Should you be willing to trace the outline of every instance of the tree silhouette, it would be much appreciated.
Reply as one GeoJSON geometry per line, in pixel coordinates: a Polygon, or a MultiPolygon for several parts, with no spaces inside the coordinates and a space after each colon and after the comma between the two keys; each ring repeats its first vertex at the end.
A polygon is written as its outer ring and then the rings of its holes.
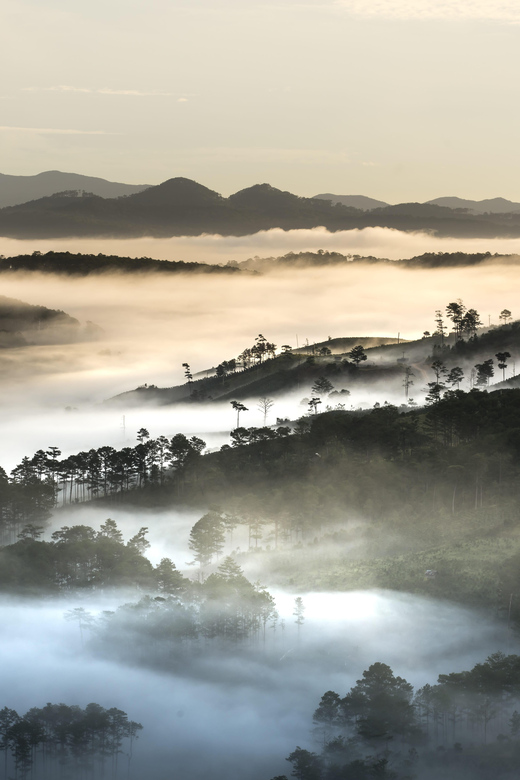
{"type": "Polygon", "coordinates": [[[343,710],[346,718],[355,720],[355,728],[361,737],[371,740],[386,740],[395,734],[406,735],[413,731],[415,724],[414,710],[412,705],[413,687],[405,680],[399,677],[395,677],[390,667],[379,662],[371,665],[361,678],[342,701],[343,710]]]}
{"type": "Polygon", "coordinates": [[[446,382],[452,386],[456,385],[458,390],[460,383],[464,377],[464,373],[461,367],[453,367],[449,372],[446,378],[446,382]]]}
{"type": "Polygon", "coordinates": [[[150,434],[146,428],[140,428],[137,433],[137,440],[139,443],[143,443],[148,439],[150,438],[150,434]]]}
{"type": "Polygon", "coordinates": [[[357,367],[359,367],[359,363],[367,360],[367,356],[364,349],[362,345],[357,345],[348,353],[348,357],[354,362],[357,367]]]}
{"type": "Polygon", "coordinates": [[[309,408],[309,412],[314,412],[314,414],[317,414],[317,409],[318,405],[322,403],[320,398],[318,397],[313,397],[309,400],[308,404],[309,408]]]}
{"type": "Polygon", "coordinates": [[[320,757],[314,753],[297,746],[295,750],[291,753],[287,759],[293,766],[291,775],[298,780],[320,780],[321,776],[321,767],[322,763],[320,757]]]}
{"type": "Polygon", "coordinates": [[[80,634],[80,639],[82,648],[84,644],[84,639],[83,630],[92,626],[94,622],[93,615],[84,609],[85,608],[80,607],[79,608],[75,608],[66,612],[64,616],[67,621],[72,621],[77,622],[80,634]]]}
{"type": "Polygon", "coordinates": [[[297,626],[298,630],[298,637],[300,634],[301,626],[303,625],[305,618],[304,616],[305,608],[302,597],[296,597],[294,604],[294,608],[293,615],[296,619],[295,622],[297,626]]]}
{"type": "Polygon", "coordinates": [[[210,563],[213,557],[221,552],[224,546],[225,540],[225,530],[222,517],[218,512],[210,511],[199,520],[195,524],[191,529],[188,546],[194,553],[194,561],[199,563],[200,568],[210,563]]]}
{"type": "Polygon", "coordinates": [[[332,383],[327,378],[322,376],[316,380],[311,388],[311,392],[316,395],[328,395],[333,391],[334,387],[332,383]]]}
{"type": "Polygon", "coordinates": [[[457,299],[457,301],[449,303],[446,307],[446,315],[452,322],[454,331],[457,339],[462,339],[463,324],[463,320],[466,310],[466,308],[461,299],[457,299]]]}
{"type": "Polygon", "coordinates": [[[502,369],[503,375],[503,381],[505,381],[505,371],[507,367],[507,361],[511,356],[510,352],[505,351],[503,352],[496,353],[495,357],[497,358],[498,364],[498,369],[502,369]]]}
{"type": "Polygon", "coordinates": [[[446,327],[443,319],[441,310],[436,310],[435,315],[436,330],[434,335],[439,335],[441,338],[441,346],[445,345],[444,344],[444,339],[446,335],[447,331],[446,327]]]}
{"type": "Polygon", "coordinates": [[[248,408],[240,402],[234,400],[230,402],[230,403],[235,411],[237,411],[237,424],[236,426],[238,429],[239,425],[239,420],[240,412],[247,411],[248,411],[248,408]]]}
{"type": "Polygon", "coordinates": [[[489,359],[480,364],[476,364],[475,366],[477,373],[476,380],[476,384],[480,386],[489,385],[489,381],[494,375],[493,359],[489,359]]]}
{"type": "Polygon", "coordinates": [[[414,372],[410,366],[406,366],[404,369],[404,373],[403,384],[405,392],[405,398],[408,398],[409,392],[409,388],[415,384],[411,378],[411,377],[415,376],[414,372]]]}

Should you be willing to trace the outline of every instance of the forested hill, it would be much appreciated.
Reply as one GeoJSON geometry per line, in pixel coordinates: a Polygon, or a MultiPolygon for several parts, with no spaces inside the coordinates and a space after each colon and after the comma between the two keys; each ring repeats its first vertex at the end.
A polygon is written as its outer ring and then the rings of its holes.
{"type": "Polygon", "coordinates": [[[0,349],[5,348],[24,346],[29,344],[64,343],[78,340],[82,335],[87,336],[82,331],[79,321],[60,310],[54,310],[42,306],[29,304],[22,301],[4,296],[0,296],[0,349]]]}
{"type": "MultiPolygon", "coordinates": [[[[262,564],[262,579],[270,586],[307,589],[338,590],[380,587],[414,592],[507,611],[509,595],[520,589],[520,530],[517,504],[520,469],[520,390],[504,390],[489,394],[475,389],[468,393],[452,390],[423,409],[382,405],[366,411],[339,410],[304,416],[291,427],[235,428],[221,451],[204,454],[205,442],[196,437],[150,438],[145,428],[138,432],[138,445],[119,450],[106,446],[60,459],[58,447],[24,458],[8,478],[0,469],[0,530],[8,540],[20,533],[24,526],[42,524],[57,501],[64,506],[94,499],[159,507],[177,504],[217,508],[212,527],[222,530],[231,517],[233,524],[249,526],[250,546],[255,548],[255,565],[262,564]],[[439,575],[429,579],[424,573],[432,570],[439,575]]],[[[511,615],[520,620],[520,607],[514,602],[511,615]]]]}
{"type": "Polygon", "coordinates": [[[367,264],[374,265],[383,264],[398,268],[428,269],[433,268],[474,266],[484,263],[519,263],[520,259],[517,255],[493,255],[489,252],[475,253],[456,252],[452,253],[441,252],[435,253],[427,253],[407,259],[395,260],[370,256],[348,255],[333,251],[318,250],[317,252],[306,251],[297,253],[291,251],[285,255],[276,257],[253,257],[239,263],[230,263],[237,268],[264,273],[280,269],[334,266],[349,264],[367,264]]]}
{"type": "Polygon", "coordinates": [[[25,272],[33,272],[57,274],[71,276],[84,276],[107,273],[158,273],[162,274],[181,273],[201,273],[228,274],[239,273],[239,269],[232,266],[223,266],[192,262],[158,260],[146,257],[134,258],[100,254],[97,255],[65,252],[55,252],[51,251],[44,254],[37,251],[29,255],[20,255],[12,257],[0,257],[0,273],[25,272]]]}
{"type": "Polygon", "coordinates": [[[324,226],[331,231],[358,229],[377,226],[407,231],[429,231],[440,236],[491,238],[520,236],[520,213],[498,213],[475,214],[463,209],[454,209],[434,204],[408,203],[382,207],[367,211],[322,199],[300,197],[265,184],[258,184],[240,191],[227,198],[189,179],[175,178],[126,197],[104,198],[77,190],[70,190],[0,210],[0,235],[15,238],[45,238],[79,236],[129,237],[146,236],[162,237],[216,233],[224,235],[246,235],[273,228],[290,229],[307,229],[324,226]]]}
{"type": "Polygon", "coordinates": [[[294,349],[288,345],[276,346],[259,334],[254,343],[240,354],[192,375],[190,365],[184,363],[186,382],[172,387],[159,387],[154,384],[146,384],[108,399],[105,403],[133,406],[224,401],[243,401],[249,406],[250,400],[271,395],[274,400],[290,392],[299,392],[303,411],[312,396],[320,396],[323,407],[333,407],[340,403],[350,405],[349,398],[352,392],[384,386],[389,396],[405,398],[404,385],[406,377],[413,378],[408,387],[417,387],[419,394],[427,391],[426,384],[435,377],[432,362],[440,360],[446,375],[453,370],[460,373],[468,383],[473,373],[477,383],[477,365],[490,365],[492,383],[481,377],[481,381],[490,391],[495,389],[500,379],[508,381],[506,386],[517,385],[518,379],[511,376],[515,362],[508,360],[520,350],[520,320],[497,327],[481,328],[467,339],[459,338],[453,333],[441,336],[427,332],[420,339],[408,341],[392,337],[339,337],[294,349]],[[498,353],[505,353],[507,373],[501,367],[498,353]]]}
{"type": "Polygon", "coordinates": [[[339,252],[319,250],[315,252],[290,252],[283,256],[262,258],[256,257],[241,262],[231,261],[224,265],[193,262],[160,260],[148,257],[123,257],[114,255],[61,252],[51,251],[44,253],[38,251],[28,254],[0,258],[0,273],[21,272],[36,272],[75,276],[109,273],[152,273],[169,274],[174,273],[253,274],[263,274],[278,270],[290,269],[295,271],[306,268],[344,265],[355,266],[361,264],[373,266],[383,265],[399,268],[427,269],[460,266],[472,266],[484,263],[519,263],[520,259],[517,255],[493,255],[489,252],[477,253],[429,253],[400,260],[352,255],[345,255],[339,252]]]}
{"type": "MultiPolygon", "coordinates": [[[[371,381],[383,378],[387,380],[395,374],[401,382],[402,367],[394,361],[402,356],[402,346],[405,342],[394,337],[355,337],[333,338],[326,341],[292,350],[289,345],[282,346],[280,354],[275,355],[276,345],[257,337],[252,348],[247,348],[236,358],[224,360],[216,366],[192,376],[188,365],[188,377],[184,384],[163,388],[148,384],[107,399],[106,403],[114,403],[126,406],[149,404],[164,405],[181,402],[195,403],[253,398],[268,395],[276,396],[295,390],[300,390],[302,395],[311,394],[311,386],[325,376],[331,384],[329,391],[337,400],[344,400],[350,393],[346,391],[342,393],[343,386],[366,380],[369,373],[371,381]],[[350,351],[361,346],[363,354],[365,346],[371,358],[376,351],[395,348],[396,352],[391,354],[391,363],[379,366],[369,365],[366,372],[348,358],[350,351]],[[259,345],[266,347],[260,361],[257,351],[259,345]]],[[[430,342],[423,339],[419,342],[407,342],[407,349],[412,350],[417,343],[422,357],[432,348],[430,342]]]]}

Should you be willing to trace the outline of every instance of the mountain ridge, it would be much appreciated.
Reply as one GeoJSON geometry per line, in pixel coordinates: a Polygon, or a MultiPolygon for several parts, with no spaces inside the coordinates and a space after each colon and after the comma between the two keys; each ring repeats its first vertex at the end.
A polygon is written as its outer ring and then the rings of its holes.
{"type": "Polygon", "coordinates": [[[88,193],[68,190],[22,204],[0,209],[0,235],[12,238],[117,237],[155,237],[192,236],[207,233],[234,236],[248,235],[276,228],[284,230],[310,229],[323,227],[331,232],[376,227],[388,228],[408,232],[429,232],[434,235],[461,238],[520,237],[520,212],[474,214],[464,209],[454,209],[434,203],[406,203],[374,208],[368,211],[322,199],[301,197],[265,184],[257,184],[226,197],[190,179],[177,177],[125,197],[106,198],[88,193]]]}

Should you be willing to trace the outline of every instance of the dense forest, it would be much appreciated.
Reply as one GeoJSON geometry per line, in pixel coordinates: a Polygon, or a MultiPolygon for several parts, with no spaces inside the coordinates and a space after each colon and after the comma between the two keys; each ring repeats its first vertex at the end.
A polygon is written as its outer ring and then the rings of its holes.
{"type": "Polygon", "coordinates": [[[303,780],[367,780],[374,778],[405,780],[412,778],[472,778],[480,780],[499,777],[509,780],[516,777],[520,755],[520,656],[496,653],[469,671],[440,674],[436,685],[427,684],[414,692],[413,686],[393,673],[388,665],[378,662],[371,665],[344,698],[331,690],[324,694],[313,716],[314,732],[322,747],[320,754],[298,747],[286,758],[292,765],[291,776],[303,780]]]}
{"type": "Polygon", "coordinates": [[[33,707],[22,716],[5,705],[0,711],[0,749],[4,754],[0,767],[1,776],[6,780],[13,775],[20,780],[35,776],[44,780],[53,780],[58,777],[68,780],[75,780],[101,777],[114,778],[118,777],[118,764],[123,763],[125,771],[130,772],[132,753],[142,725],[129,719],[125,712],[114,707],[106,709],[96,703],[90,703],[83,709],[76,705],[56,704],[48,703],[42,707],[33,707]]]}
{"type": "Polygon", "coordinates": [[[61,459],[57,447],[24,459],[1,483],[1,514],[4,543],[26,546],[55,506],[91,500],[148,505],[213,505],[247,529],[250,546],[262,554],[275,582],[297,584],[302,576],[317,588],[368,586],[390,587],[461,599],[470,603],[504,606],[509,594],[517,590],[520,549],[517,536],[520,435],[519,390],[498,390],[490,394],[474,387],[472,391],[450,390],[437,397],[434,391],[429,406],[421,408],[386,405],[364,411],[339,410],[304,416],[293,427],[235,428],[231,433],[231,445],[224,445],[220,451],[203,454],[205,443],[196,437],[150,438],[143,428],[137,445],[118,450],[107,446],[61,459]],[[356,555],[350,554],[343,561],[333,543],[356,539],[363,541],[356,555]],[[435,581],[424,580],[426,568],[440,571],[435,581]],[[313,562],[303,575],[298,569],[309,555],[313,562]],[[287,553],[297,547],[303,559],[287,553]]]}

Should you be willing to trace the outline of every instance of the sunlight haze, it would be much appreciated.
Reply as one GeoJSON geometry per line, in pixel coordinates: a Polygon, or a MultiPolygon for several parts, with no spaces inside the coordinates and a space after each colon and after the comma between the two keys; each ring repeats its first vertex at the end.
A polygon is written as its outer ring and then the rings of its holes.
{"type": "Polygon", "coordinates": [[[516,3],[468,0],[456,4],[423,0],[268,2],[155,1],[68,3],[51,0],[42,6],[28,0],[4,4],[2,57],[9,74],[0,91],[2,173],[29,175],[55,168],[132,183],[155,184],[177,175],[191,178],[226,195],[260,181],[307,197],[323,191],[345,194],[362,194],[392,202],[421,201],[449,194],[478,199],[499,196],[519,200],[518,105],[513,98],[520,57],[520,14],[516,3]]]}

